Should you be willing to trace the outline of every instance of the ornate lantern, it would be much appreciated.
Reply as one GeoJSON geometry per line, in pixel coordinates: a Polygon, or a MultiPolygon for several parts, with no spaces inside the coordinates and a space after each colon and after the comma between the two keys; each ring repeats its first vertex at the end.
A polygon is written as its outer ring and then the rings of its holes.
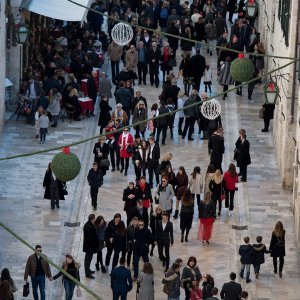
{"type": "Polygon", "coordinates": [[[25,44],[27,41],[29,31],[26,25],[24,24],[18,24],[16,29],[18,30],[16,30],[17,42],[20,44],[25,44]]]}
{"type": "Polygon", "coordinates": [[[64,148],[62,152],[55,155],[51,163],[51,168],[53,172],[55,175],[59,180],[64,182],[73,180],[79,173],[81,168],[81,165],[79,160],[77,156],[74,154],[70,152],[70,148],[66,147],[67,148],[64,148]]]}
{"type": "Polygon", "coordinates": [[[248,0],[248,2],[246,4],[246,13],[248,18],[255,18],[257,14],[258,6],[257,2],[255,1],[257,0],[248,0]]]}
{"type": "Polygon", "coordinates": [[[268,81],[265,85],[263,90],[264,90],[265,99],[267,104],[276,104],[277,99],[279,95],[279,88],[276,82],[272,81],[268,81]]]}
{"type": "Polygon", "coordinates": [[[119,45],[122,46],[126,45],[131,42],[131,41],[133,37],[133,31],[130,25],[120,22],[122,23],[117,23],[113,28],[111,32],[111,36],[114,42],[119,45]]]}
{"type": "Polygon", "coordinates": [[[255,71],[252,61],[247,58],[245,58],[244,54],[239,54],[237,59],[236,57],[236,59],[232,61],[230,68],[230,73],[233,79],[238,82],[246,82],[252,79],[255,71]]]}

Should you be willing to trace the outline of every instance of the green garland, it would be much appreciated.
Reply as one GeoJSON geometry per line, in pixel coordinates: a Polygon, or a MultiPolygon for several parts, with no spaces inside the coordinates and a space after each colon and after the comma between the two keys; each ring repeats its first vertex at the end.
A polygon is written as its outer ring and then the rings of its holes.
{"type": "MultiPolygon", "coordinates": [[[[65,147],[70,147],[88,142],[89,141],[111,134],[115,132],[122,132],[125,127],[130,128],[149,121],[159,119],[163,117],[169,116],[176,113],[176,112],[183,111],[192,107],[199,105],[198,101],[197,103],[192,104],[182,108],[152,118],[129,125],[123,127],[113,132],[109,132],[98,135],[81,140],[73,143],[61,146],[54,147],[42,150],[21,154],[5,157],[0,158],[0,162],[5,160],[9,160],[17,158],[26,157],[57,150],[59,150],[65,147]]],[[[252,79],[237,86],[235,86],[227,91],[218,94],[207,98],[207,100],[217,97],[221,97],[226,93],[233,91],[250,83],[255,82],[259,79],[266,77],[272,73],[284,68],[296,62],[296,60],[294,60],[282,66],[272,70],[262,75],[252,79]]]]}

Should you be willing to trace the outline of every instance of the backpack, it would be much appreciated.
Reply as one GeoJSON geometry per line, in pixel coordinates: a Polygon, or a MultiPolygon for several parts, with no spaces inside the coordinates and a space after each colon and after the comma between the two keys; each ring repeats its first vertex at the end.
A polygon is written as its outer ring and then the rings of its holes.
{"type": "Polygon", "coordinates": [[[166,8],[162,8],[160,12],[160,18],[163,19],[167,19],[168,17],[168,9],[166,8]]]}

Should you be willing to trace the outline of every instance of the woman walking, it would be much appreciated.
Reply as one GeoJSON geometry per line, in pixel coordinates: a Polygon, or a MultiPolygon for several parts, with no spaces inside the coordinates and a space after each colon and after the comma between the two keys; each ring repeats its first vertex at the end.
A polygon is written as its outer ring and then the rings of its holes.
{"type": "Polygon", "coordinates": [[[137,199],[141,200],[142,198],[144,207],[148,209],[150,206],[150,202],[152,205],[153,200],[152,199],[151,189],[149,183],[146,182],[146,178],[143,176],[142,176],[136,185],[137,193],[137,199]]]}
{"type": "Polygon", "coordinates": [[[232,57],[228,56],[227,55],[226,60],[223,64],[220,69],[219,76],[219,84],[222,85],[223,85],[223,90],[224,94],[223,96],[223,100],[225,100],[227,96],[227,92],[229,85],[235,84],[230,74],[231,58],[232,57]]]}
{"type": "Polygon", "coordinates": [[[135,187],[133,182],[129,182],[129,184],[127,188],[123,190],[123,201],[125,202],[124,205],[124,211],[126,212],[127,218],[129,217],[131,212],[134,207],[136,207],[136,204],[138,197],[137,195],[138,191],[135,187]]]}
{"type": "Polygon", "coordinates": [[[213,227],[213,224],[216,217],[215,215],[215,211],[213,202],[211,200],[211,194],[212,193],[209,192],[205,193],[204,198],[200,205],[201,206],[200,211],[200,217],[198,231],[198,240],[202,240],[202,244],[203,243],[209,244],[209,240],[211,239],[213,227]]]}
{"type": "Polygon", "coordinates": [[[215,173],[213,178],[212,179],[209,184],[209,188],[212,194],[211,198],[214,203],[215,207],[215,211],[216,211],[217,203],[219,204],[218,211],[218,216],[220,216],[222,207],[222,200],[224,200],[224,191],[222,181],[223,181],[223,177],[220,170],[218,168],[215,173]]]}
{"type": "Polygon", "coordinates": [[[53,125],[52,123],[51,127],[57,127],[58,119],[59,114],[61,109],[60,105],[61,99],[62,101],[62,96],[55,87],[49,91],[48,100],[49,100],[49,104],[47,108],[47,112],[50,113],[53,118],[53,125]]]}
{"type": "Polygon", "coordinates": [[[135,160],[134,162],[136,178],[137,181],[140,180],[142,174],[144,178],[146,175],[147,165],[147,161],[149,154],[149,146],[147,142],[148,141],[142,141],[140,146],[138,148],[135,156],[135,160]]]}
{"type": "Polygon", "coordinates": [[[122,173],[125,169],[124,175],[127,176],[128,169],[129,165],[129,159],[132,155],[132,153],[128,151],[133,144],[133,137],[129,132],[129,128],[125,127],[123,131],[119,138],[118,145],[120,148],[120,154],[121,166],[120,173],[122,173]]]}
{"type": "Polygon", "coordinates": [[[139,289],[137,300],[154,300],[154,280],[153,282],[154,276],[153,268],[150,262],[145,262],[143,268],[142,272],[138,275],[137,281],[139,289]]]}
{"type": "Polygon", "coordinates": [[[175,219],[179,218],[178,217],[179,207],[179,203],[188,185],[188,177],[183,166],[180,166],[178,170],[178,172],[175,179],[176,183],[175,196],[176,194],[176,204],[175,213],[173,217],[175,219]]]}
{"type": "Polygon", "coordinates": [[[225,172],[223,178],[223,184],[225,191],[225,208],[228,208],[229,206],[229,216],[231,216],[231,214],[234,208],[234,196],[236,188],[236,184],[238,183],[238,176],[236,172],[236,168],[234,164],[230,164],[228,169],[229,170],[225,172]]]}
{"type": "Polygon", "coordinates": [[[282,278],[282,272],[284,263],[285,249],[285,230],[284,230],[282,222],[278,221],[275,226],[275,228],[272,234],[269,250],[271,252],[271,256],[273,260],[274,273],[277,274],[277,258],[279,258],[279,277],[282,278]]]}
{"type": "Polygon", "coordinates": [[[102,273],[106,273],[106,268],[103,263],[103,257],[102,250],[104,249],[105,245],[105,233],[107,226],[107,224],[103,216],[98,216],[96,219],[95,223],[96,231],[98,238],[99,246],[97,254],[97,260],[95,266],[97,271],[101,270],[100,269],[99,265],[100,263],[102,273]]]}
{"type": "Polygon", "coordinates": [[[188,242],[188,238],[189,232],[192,226],[193,217],[194,211],[194,198],[189,188],[187,188],[183,194],[182,199],[181,198],[182,204],[180,214],[180,219],[181,239],[181,243],[183,243],[184,239],[184,232],[185,234],[185,242],[188,242]]]}
{"type": "MultiPolygon", "coordinates": [[[[153,238],[153,240],[155,239],[158,222],[162,220],[162,209],[159,204],[155,208],[155,209],[151,216],[150,221],[150,225],[151,231],[153,238]]],[[[150,253],[150,256],[153,256],[153,252],[155,245],[154,241],[152,244],[152,245],[150,253]]]]}
{"type": "Polygon", "coordinates": [[[161,49],[161,70],[163,73],[163,81],[165,81],[165,74],[169,75],[169,73],[172,69],[172,66],[170,65],[170,61],[172,57],[172,48],[170,47],[168,42],[164,42],[164,44],[162,48],[161,49]]]}
{"type": "MultiPolygon", "coordinates": [[[[79,272],[80,264],[76,262],[75,261],[71,255],[67,254],[64,262],[62,266],[62,269],[70,275],[77,279],[79,282],[80,280],[79,272]]],[[[61,276],[63,276],[63,282],[65,290],[65,299],[67,300],[71,300],[73,297],[74,291],[76,284],[70,279],[61,272],[57,273],[54,277],[53,275],[53,280],[55,280],[61,276]]]]}
{"type": "Polygon", "coordinates": [[[108,100],[109,100],[107,96],[102,96],[99,104],[100,108],[99,120],[98,121],[98,126],[100,126],[100,134],[102,134],[104,128],[106,128],[111,119],[111,115],[110,112],[112,109],[113,108],[109,105],[108,100]]]}
{"type": "Polygon", "coordinates": [[[104,177],[105,174],[106,176],[106,172],[109,168],[110,162],[108,161],[108,157],[110,150],[109,146],[106,142],[106,137],[104,136],[101,137],[100,136],[97,143],[95,143],[93,151],[94,157],[94,161],[98,164],[98,168],[102,171],[104,177]]]}
{"type": "Polygon", "coordinates": [[[199,212],[200,204],[200,200],[201,200],[200,196],[203,191],[204,181],[203,177],[201,173],[201,168],[198,166],[196,166],[191,174],[189,178],[189,183],[190,189],[194,200],[195,196],[196,196],[197,200],[198,214],[199,212]]]}
{"type": "Polygon", "coordinates": [[[243,182],[247,182],[247,166],[251,164],[250,151],[250,144],[248,140],[246,138],[246,133],[241,131],[240,136],[241,143],[240,147],[238,159],[238,163],[240,168],[240,176],[242,177],[241,180],[243,182]]]}
{"type": "MultiPolygon", "coordinates": [[[[6,268],[4,268],[1,273],[0,282],[0,284],[4,282],[5,280],[8,281],[10,288],[11,293],[13,293],[17,292],[18,289],[17,288],[13,279],[11,278],[9,270],[6,268]]],[[[12,294],[12,296],[11,300],[12,299],[14,298],[12,294]]]]}
{"type": "Polygon", "coordinates": [[[213,164],[210,164],[207,169],[205,177],[204,194],[205,194],[210,191],[209,186],[210,181],[212,180],[215,174],[215,169],[213,164]]]}
{"type": "Polygon", "coordinates": [[[197,266],[197,262],[196,258],[192,256],[193,257],[189,257],[187,264],[187,266],[183,268],[181,280],[181,283],[182,281],[185,292],[185,300],[190,300],[190,290],[199,286],[199,283],[202,277],[199,267],[197,266]]]}

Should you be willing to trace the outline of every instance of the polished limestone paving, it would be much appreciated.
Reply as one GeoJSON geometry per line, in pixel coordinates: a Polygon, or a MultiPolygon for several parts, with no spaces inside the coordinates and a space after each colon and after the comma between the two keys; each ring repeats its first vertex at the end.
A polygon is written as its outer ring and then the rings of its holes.
{"type": "MultiPolygon", "coordinates": [[[[244,290],[250,292],[250,299],[299,299],[300,285],[299,255],[295,240],[293,216],[291,208],[291,193],[282,189],[280,177],[275,156],[272,132],[261,134],[262,122],[258,117],[258,110],[263,101],[262,88],[256,87],[252,101],[248,101],[245,87],[243,97],[237,96],[232,91],[226,101],[218,99],[222,106],[222,118],[225,135],[225,150],[223,170],[232,162],[234,145],[240,128],[246,129],[251,146],[252,164],[249,168],[248,183],[239,183],[239,189],[235,197],[235,208],[233,216],[229,217],[224,209],[214,224],[214,231],[210,245],[203,245],[197,238],[198,221],[195,215],[188,243],[180,243],[179,219],[174,221],[175,246],[171,249],[171,262],[180,256],[186,264],[188,256],[196,256],[202,274],[209,273],[214,277],[216,286],[220,289],[231,271],[238,273],[240,268],[238,248],[245,236],[249,235],[253,243],[257,235],[262,235],[264,243],[269,246],[272,231],[276,222],[281,219],[287,232],[286,239],[286,259],[282,279],[273,274],[272,259],[266,255],[266,263],[262,265],[260,278],[256,280],[251,267],[251,284],[239,279],[244,290]],[[240,226],[247,226],[247,230],[236,230],[240,226]]],[[[71,253],[81,264],[81,281],[95,292],[104,300],[112,299],[109,273],[96,272],[96,280],[85,279],[83,265],[84,255],[82,251],[82,228],[89,214],[103,215],[108,222],[119,211],[126,218],[123,208],[122,193],[127,184],[135,179],[132,163],[127,177],[117,172],[107,174],[98,196],[98,208],[96,212],[92,209],[86,176],[93,160],[92,150],[94,141],[71,148],[81,160],[82,168],[79,176],[68,184],[69,195],[59,209],[51,210],[49,201],[43,199],[42,181],[47,165],[57,151],[0,162],[0,220],[16,232],[31,245],[39,244],[43,245],[43,253],[60,266],[66,253],[71,253]],[[79,227],[66,227],[65,222],[80,223],[79,227]]],[[[60,122],[56,129],[50,129],[46,144],[41,146],[33,137],[35,129],[20,118],[18,122],[12,118],[6,125],[3,133],[0,137],[0,157],[39,150],[47,147],[58,146],[98,134],[97,118],[86,118],[81,122],[60,122]]],[[[172,165],[177,170],[182,164],[190,174],[194,166],[199,165],[204,173],[209,163],[206,141],[199,139],[197,124],[195,128],[194,141],[183,140],[177,133],[177,120],[176,116],[174,141],[167,137],[166,146],[161,146],[161,155],[169,151],[173,153],[172,165]]],[[[8,267],[19,288],[14,299],[22,299],[21,294],[25,264],[31,251],[7,233],[0,229],[0,269],[8,267]]],[[[162,290],[163,269],[159,260],[156,248],[150,260],[154,267],[155,277],[155,300],[167,299],[162,290]]],[[[54,282],[47,282],[47,299],[64,299],[63,288],[60,279],[54,282]]],[[[150,105],[158,100],[161,89],[150,87],[149,82],[147,86],[134,86],[135,91],[141,90],[150,105]]],[[[217,94],[221,89],[217,82],[215,57],[205,57],[213,70],[213,94],[217,94]]],[[[128,295],[128,299],[135,299],[135,285],[134,290],[128,295]]],[[[83,290],[83,299],[94,299],[83,290]]],[[[177,82],[182,88],[182,78],[177,82]]],[[[91,264],[93,270],[96,257],[91,264]]],[[[185,292],[181,289],[181,300],[185,292]]],[[[28,299],[33,299],[31,294],[28,299]]]]}

